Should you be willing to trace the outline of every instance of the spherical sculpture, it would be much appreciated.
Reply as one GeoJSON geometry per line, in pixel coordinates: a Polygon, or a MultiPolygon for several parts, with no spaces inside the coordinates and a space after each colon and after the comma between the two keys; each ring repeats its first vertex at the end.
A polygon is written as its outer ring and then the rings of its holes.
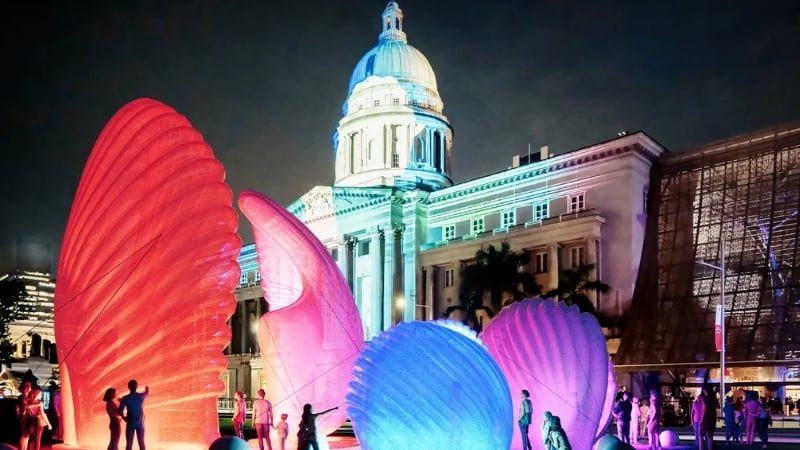
{"type": "Polygon", "coordinates": [[[223,350],[230,342],[231,331],[226,322],[237,306],[233,292],[241,274],[237,259],[242,243],[236,232],[238,219],[232,205],[232,192],[224,182],[224,168],[189,120],[162,103],[142,98],[126,105],[109,121],[96,142],[84,170],[72,206],[59,259],[55,300],[55,332],[61,369],[65,444],[84,447],[105,447],[108,442],[108,418],[102,396],[107,387],[116,387],[121,396],[130,378],[152,388],[145,404],[147,443],[153,447],[205,448],[219,436],[216,404],[225,387],[219,375],[228,367],[223,350]]]}
{"type": "MultiPolygon", "coordinates": [[[[488,325],[481,336],[489,351],[503,371],[510,387],[515,411],[519,410],[521,390],[528,389],[533,406],[533,423],[541,423],[542,413],[547,410],[559,418],[573,449],[590,449],[597,438],[604,435],[616,388],[604,337],[597,321],[592,315],[580,312],[577,307],[568,307],[562,302],[538,299],[527,299],[513,304],[499,313],[488,325]]],[[[543,446],[540,433],[530,432],[535,449],[543,446]]],[[[514,434],[513,448],[521,449],[521,439],[518,432],[514,434]]]]}
{"type": "Polygon", "coordinates": [[[400,324],[375,337],[362,352],[355,364],[346,400],[348,413],[362,450],[377,450],[459,449],[464,450],[508,449],[514,425],[508,386],[502,373],[487,351],[474,336],[465,331],[454,331],[455,322],[441,324],[434,322],[410,322],[400,324]]]}
{"type": "Polygon", "coordinates": [[[677,434],[673,431],[669,430],[664,430],[659,435],[659,442],[663,448],[674,447],[679,445],[679,438],[677,434]]]}
{"type": "Polygon", "coordinates": [[[248,444],[243,440],[237,437],[231,436],[224,436],[217,439],[210,445],[209,450],[249,450],[248,444]]]}
{"type": "Polygon", "coordinates": [[[595,450],[629,450],[635,448],[630,445],[626,444],[619,440],[616,436],[610,435],[606,435],[597,440],[594,447],[595,450]]]}

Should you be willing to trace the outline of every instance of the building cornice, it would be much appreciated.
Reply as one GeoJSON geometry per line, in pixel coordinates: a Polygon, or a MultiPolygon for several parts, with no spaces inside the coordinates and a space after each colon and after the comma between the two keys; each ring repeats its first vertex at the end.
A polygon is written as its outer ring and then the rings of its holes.
{"type": "Polygon", "coordinates": [[[637,154],[651,163],[666,151],[642,131],[633,134],[556,156],[530,164],[508,169],[500,172],[448,187],[432,193],[429,200],[432,204],[470,195],[479,192],[548,174],[552,175],[563,170],[570,169],[627,154],[637,154]]]}

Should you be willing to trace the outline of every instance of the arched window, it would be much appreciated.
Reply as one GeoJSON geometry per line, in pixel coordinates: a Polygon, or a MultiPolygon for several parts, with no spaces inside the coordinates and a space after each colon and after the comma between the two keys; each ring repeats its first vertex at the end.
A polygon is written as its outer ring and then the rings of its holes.
{"type": "Polygon", "coordinates": [[[434,133],[434,165],[435,169],[439,172],[443,172],[442,167],[442,134],[438,131],[434,133]]]}

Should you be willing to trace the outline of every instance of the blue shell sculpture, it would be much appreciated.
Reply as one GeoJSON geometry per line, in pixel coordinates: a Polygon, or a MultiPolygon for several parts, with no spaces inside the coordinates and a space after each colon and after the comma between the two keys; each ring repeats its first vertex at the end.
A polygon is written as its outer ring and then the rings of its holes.
{"type": "Polygon", "coordinates": [[[509,449],[514,423],[509,387],[503,374],[484,346],[466,326],[450,321],[401,323],[377,336],[366,346],[356,361],[346,397],[347,410],[362,450],[404,450],[433,449],[485,450],[509,449]]]}

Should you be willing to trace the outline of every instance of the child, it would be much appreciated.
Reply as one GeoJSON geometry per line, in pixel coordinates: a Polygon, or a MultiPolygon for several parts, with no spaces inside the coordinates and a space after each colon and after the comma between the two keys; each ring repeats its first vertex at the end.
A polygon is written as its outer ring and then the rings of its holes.
{"type": "Polygon", "coordinates": [[[278,430],[278,435],[280,443],[280,450],[285,450],[285,443],[287,439],[288,435],[288,424],[286,421],[289,415],[284,413],[285,414],[281,414],[281,419],[278,423],[274,428],[278,430]]]}

